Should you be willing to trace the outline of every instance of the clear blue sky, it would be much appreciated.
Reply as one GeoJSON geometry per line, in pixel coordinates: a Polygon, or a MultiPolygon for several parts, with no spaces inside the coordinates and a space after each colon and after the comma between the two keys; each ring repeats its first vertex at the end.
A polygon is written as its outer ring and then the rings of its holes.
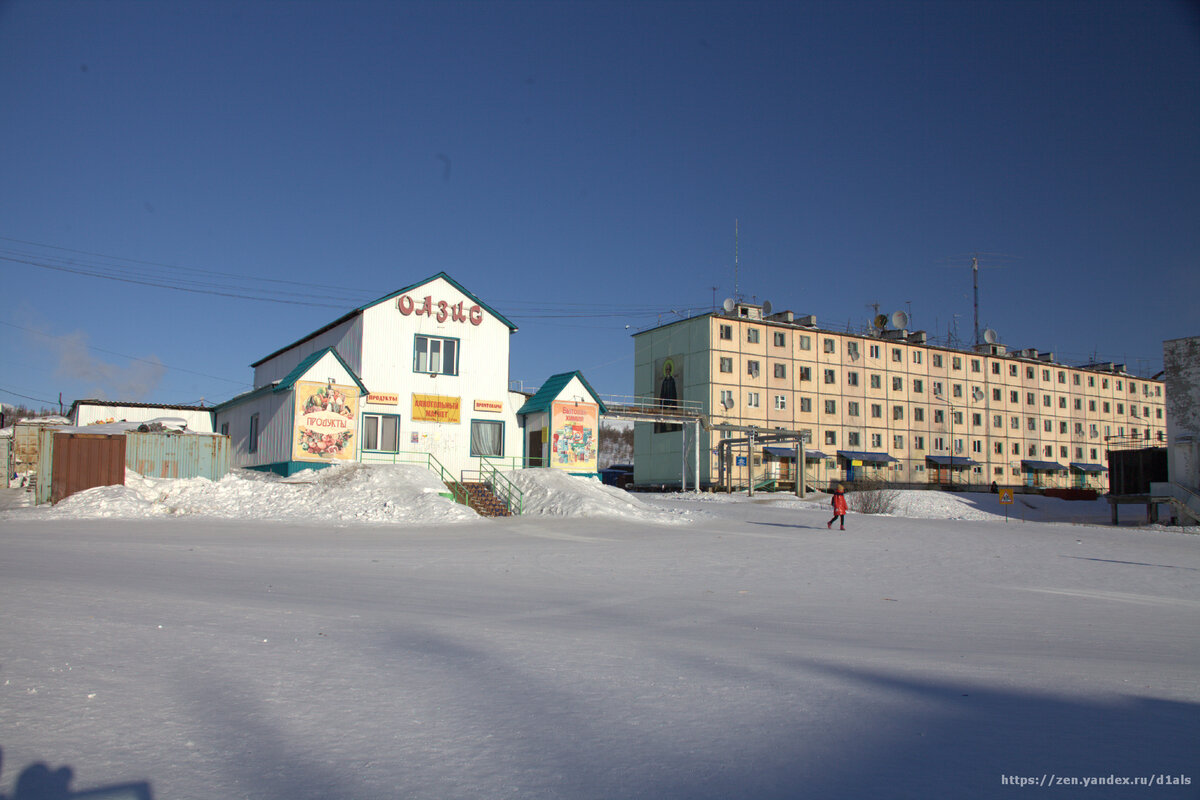
{"type": "Polygon", "coordinates": [[[632,393],[633,331],[710,307],[734,292],[734,223],[739,220],[739,290],[840,329],[864,326],[874,311],[907,310],[916,328],[973,339],[970,254],[981,253],[981,321],[1013,348],[1052,350],[1066,363],[1115,359],[1146,375],[1160,369],[1162,340],[1200,334],[1200,14],[1186,2],[638,2],[634,3],[58,2],[7,0],[0,13],[0,402],[96,396],[167,403],[218,402],[249,386],[252,362],[360,304],[444,270],[521,327],[512,340],[511,376],[533,387],[555,372],[580,368],[602,394],[632,393]]]}

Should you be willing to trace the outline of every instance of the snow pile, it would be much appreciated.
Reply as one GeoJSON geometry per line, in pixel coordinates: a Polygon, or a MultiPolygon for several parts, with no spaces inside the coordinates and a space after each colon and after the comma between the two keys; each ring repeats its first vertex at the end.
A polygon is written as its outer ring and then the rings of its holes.
{"type": "Polygon", "coordinates": [[[125,486],[95,487],[65,499],[48,512],[51,516],[82,518],[109,517],[153,517],[165,515],[203,516],[230,519],[255,519],[312,522],[442,524],[478,519],[477,513],[440,495],[448,491],[427,468],[408,465],[366,465],[351,463],[314,471],[305,471],[286,479],[270,474],[236,469],[217,482],[203,478],[181,479],[153,479],[127,469],[125,486]]]}
{"type": "Polygon", "coordinates": [[[891,515],[902,517],[920,519],[991,520],[1004,519],[1003,509],[998,505],[998,500],[994,495],[962,494],[923,490],[898,490],[891,515]],[[996,504],[994,513],[979,509],[979,501],[980,497],[986,497],[996,504]]]}
{"type": "Polygon", "coordinates": [[[519,470],[508,474],[509,478],[524,494],[523,514],[562,517],[610,517],[633,521],[657,523],[678,523],[687,521],[686,515],[680,511],[650,506],[625,490],[605,485],[596,479],[574,476],[549,468],[519,470]]]}

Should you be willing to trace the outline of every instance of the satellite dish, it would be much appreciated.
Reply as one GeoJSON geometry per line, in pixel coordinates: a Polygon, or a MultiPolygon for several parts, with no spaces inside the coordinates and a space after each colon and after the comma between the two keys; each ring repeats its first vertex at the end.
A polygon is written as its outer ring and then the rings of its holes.
{"type": "Polygon", "coordinates": [[[905,329],[909,322],[908,314],[902,310],[898,310],[893,312],[890,319],[893,327],[897,329],[905,329]]]}
{"type": "Polygon", "coordinates": [[[879,314],[874,318],[873,323],[874,327],[879,330],[883,330],[887,327],[888,319],[887,315],[883,314],[879,314]]]}
{"type": "Polygon", "coordinates": [[[722,307],[725,313],[731,313],[734,311],[735,305],[733,298],[726,298],[723,303],[722,307]]]}
{"type": "Polygon", "coordinates": [[[978,387],[974,387],[972,391],[972,395],[975,400],[978,401],[984,396],[984,392],[978,387]]]}
{"type": "Polygon", "coordinates": [[[984,341],[988,344],[995,344],[998,340],[998,333],[994,330],[989,328],[984,331],[983,335],[984,341]]]}
{"type": "Polygon", "coordinates": [[[721,401],[724,408],[728,409],[732,408],[736,404],[732,396],[727,396],[721,401]]]}
{"type": "Polygon", "coordinates": [[[762,306],[762,312],[764,316],[769,316],[772,312],[772,304],[768,301],[764,299],[762,306]]]}

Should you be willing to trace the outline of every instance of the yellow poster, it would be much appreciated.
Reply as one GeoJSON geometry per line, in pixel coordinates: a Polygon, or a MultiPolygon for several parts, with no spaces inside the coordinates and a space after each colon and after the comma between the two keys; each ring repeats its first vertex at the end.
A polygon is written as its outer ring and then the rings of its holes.
{"type": "Polygon", "coordinates": [[[358,387],[333,384],[299,381],[295,385],[295,429],[293,439],[292,459],[298,461],[355,460],[359,396],[358,387]]]}
{"type": "Polygon", "coordinates": [[[552,407],[552,419],[551,466],[573,472],[596,472],[598,451],[598,405],[589,403],[565,402],[553,402],[552,407]]]}
{"type": "Polygon", "coordinates": [[[420,394],[414,393],[411,418],[415,421],[450,423],[456,424],[460,422],[460,410],[461,398],[455,397],[420,394]]]}

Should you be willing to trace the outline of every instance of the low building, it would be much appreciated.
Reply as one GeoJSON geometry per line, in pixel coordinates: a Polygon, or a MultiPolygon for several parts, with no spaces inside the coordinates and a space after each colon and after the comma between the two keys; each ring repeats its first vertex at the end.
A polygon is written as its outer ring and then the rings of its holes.
{"type": "Polygon", "coordinates": [[[164,417],[169,417],[181,420],[186,429],[194,433],[214,433],[213,409],[209,407],[184,405],[171,405],[86,399],[74,401],[68,413],[71,425],[77,427],[120,422],[145,422],[164,417]]]}

